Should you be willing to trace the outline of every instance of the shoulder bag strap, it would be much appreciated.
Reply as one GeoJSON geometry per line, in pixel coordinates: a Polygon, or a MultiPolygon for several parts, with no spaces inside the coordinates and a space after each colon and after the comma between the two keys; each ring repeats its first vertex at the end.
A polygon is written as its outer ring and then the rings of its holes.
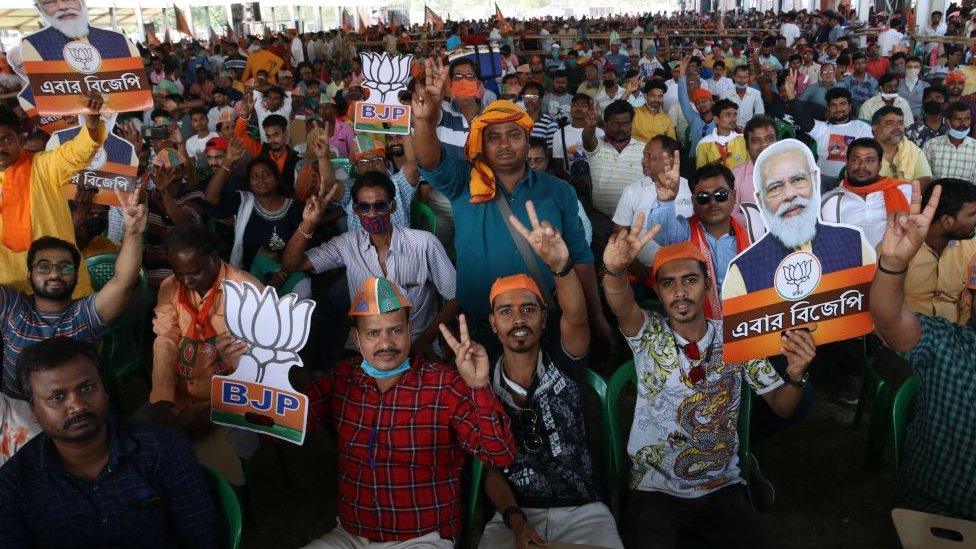
{"type": "Polygon", "coordinates": [[[548,309],[552,311],[556,310],[555,302],[547,284],[545,279],[543,278],[535,252],[525,238],[516,230],[509,220],[509,216],[514,215],[504,193],[500,189],[496,189],[495,197],[494,201],[497,206],[506,226],[522,257],[529,271],[530,275],[538,285],[543,295],[548,309]]]}

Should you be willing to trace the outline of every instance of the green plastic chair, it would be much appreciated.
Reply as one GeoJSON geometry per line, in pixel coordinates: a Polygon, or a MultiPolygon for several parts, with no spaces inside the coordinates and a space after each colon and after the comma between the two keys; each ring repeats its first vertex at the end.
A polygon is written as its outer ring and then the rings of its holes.
{"type": "MultiPolygon", "coordinates": [[[[473,539],[475,533],[474,526],[478,513],[479,502],[481,498],[485,464],[478,458],[473,456],[471,465],[470,476],[465,512],[465,517],[461,542],[459,546],[463,549],[478,546],[478,539],[473,539]]],[[[607,384],[601,376],[593,370],[588,368],[585,375],[586,382],[596,395],[600,406],[600,427],[604,437],[608,437],[609,432],[609,424],[606,409],[607,384]]],[[[610,497],[610,485],[612,462],[612,445],[606,440],[601,440],[601,451],[598,457],[599,479],[606,498],[610,497]]]]}
{"type": "Polygon", "coordinates": [[[906,380],[894,395],[892,410],[892,435],[894,451],[894,466],[896,473],[899,469],[905,442],[907,425],[909,418],[910,406],[915,396],[917,389],[917,383],[914,377],[906,380]]]}
{"type": "Polygon", "coordinates": [[[896,390],[892,388],[890,384],[885,381],[873,366],[873,360],[868,347],[867,338],[865,338],[864,354],[865,358],[864,381],[852,424],[855,429],[859,427],[866,405],[867,395],[873,395],[873,402],[871,412],[871,422],[865,452],[865,468],[870,471],[876,471],[880,469],[883,459],[891,422],[893,401],[896,390]]]}
{"type": "Polygon", "coordinates": [[[229,549],[239,549],[242,535],[242,512],[240,503],[233,488],[226,479],[217,472],[209,467],[203,466],[208,483],[212,494],[216,500],[220,511],[227,524],[227,540],[229,549]]]}
{"type": "Polygon", "coordinates": [[[411,204],[410,219],[411,227],[415,229],[423,229],[432,233],[436,233],[437,222],[435,213],[429,205],[419,200],[413,200],[411,204]]]}
{"type": "MultiPolygon", "coordinates": [[[[142,355],[148,304],[148,285],[145,271],[141,268],[139,276],[128,306],[112,324],[103,340],[102,359],[106,369],[108,389],[112,399],[113,407],[118,411],[120,404],[121,393],[120,384],[125,377],[136,372],[146,375],[146,370],[142,368],[142,355]]],[[[116,254],[101,254],[85,259],[94,290],[99,291],[115,273],[116,254]]]]}
{"type": "MultiPolygon", "coordinates": [[[[607,407],[606,411],[613,465],[612,474],[615,479],[615,490],[611,508],[618,517],[622,516],[624,495],[628,492],[630,483],[628,457],[626,446],[626,439],[620,425],[618,410],[618,404],[621,392],[629,384],[637,385],[636,368],[633,360],[629,360],[619,367],[609,380],[607,387],[606,403],[607,407]]],[[[743,479],[749,481],[750,425],[752,390],[744,381],[742,388],[742,393],[737,427],[739,442],[739,466],[743,479]]]]}

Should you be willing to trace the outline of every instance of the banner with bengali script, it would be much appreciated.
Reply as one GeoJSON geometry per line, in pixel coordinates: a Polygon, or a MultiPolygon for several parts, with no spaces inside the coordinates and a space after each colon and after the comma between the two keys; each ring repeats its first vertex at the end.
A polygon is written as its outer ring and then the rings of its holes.
{"type": "Polygon", "coordinates": [[[85,40],[71,40],[62,47],[63,58],[45,60],[38,51],[28,41],[32,36],[49,31],[45,29],[25,38],[22,44],[23,65],[29,79],[34,102],[38,113],[43,116],[77,114],[86,113],[86,92],[101,93],[105,99],[104,112],[119,112],[147,110],[153,107],[152,91],[142,59],[136,53],[122,57],[110,57],[85,40]]]}
{"type": "MultiPolygon", "coordinates": [[[[110,132],[102,146],[97,151],[88,165],[71,178],[72,185],[63,187],[63,195],[69,199],[74,199],[78,187],[98,189],[93,198],[93,202],[110,206],[119,206],[115,190],[125,193],[134,192],[138,185],[138,170],[139,160],[130,142],[110,132]]],[[[47,149],[51,150],[74,138],[80,130],[78,126],[56,132],[48,142],[47,149]]]]}

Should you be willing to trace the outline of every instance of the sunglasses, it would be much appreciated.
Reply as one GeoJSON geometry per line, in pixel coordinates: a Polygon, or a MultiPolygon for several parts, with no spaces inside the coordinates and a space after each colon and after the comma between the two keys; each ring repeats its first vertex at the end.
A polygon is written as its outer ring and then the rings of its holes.
{"type": "Polygon", "coordinates": [[[717,203],[723,203],[729,200],[730,192],[728,189],[719,189],[711,193],[702,191],[694,194],[694,197],[697,204],[703,206],[709,204],[713,200],[717,203]]]}
{"type": "Polygon", "coordinates": [[[68,262],[60,262],[56,264],[46,261],[40,261],[34,265],[34,269],[39,273],[45,275],[50,274],[55,268],[60,275],[70,275],[74,273],[76,269],[75,264],[68,262]]]}
{"type": "Polygon", "coordinates": [[[356,202],[354,205],[354,212],[359,215],[365,215],[371,212],[381,215],[388,213],[390,211],[391,205],[389,201],[384,200],[380,200],[375,202],[356,202]]]}
{"type": "Polygon", "coordinates": [[[541,450],[544,444],[543,436],[537,431],[538,417],[534,409],[524,408],[519,410],[515,418],[515,431],[524,449],[529,453],[535,453],[541,450]]]}
{"type": "Polygon", "coordinates": [[[365,166],[375,162],[385,162],[385,158],[382,156],[370,156],[372,157],[361,158],[355,163],[360,166],[365,166]]]}

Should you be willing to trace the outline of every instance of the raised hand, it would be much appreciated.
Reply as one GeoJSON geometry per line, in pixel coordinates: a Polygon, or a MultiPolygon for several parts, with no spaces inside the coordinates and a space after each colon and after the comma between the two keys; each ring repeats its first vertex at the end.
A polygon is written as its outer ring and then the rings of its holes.
{"type": "Polygon", "coordinates": [[[246,150],[245,146],[239,138],[234,138],[229,141],[224,163],[228,167],[232,166],[244,157],[246,150]]]}
{"type": "Polygon", "coordinates": [[[243,99],[239,103],[241,111],[241,116],[244,118],[250,118],[252,113],[254,109],[254,101],[253,92],[248,91],[244,94],[243,99]]]}
{"type": "Polygon", "coordinates": [[[86,126],[90,129],[95,129],[99,123],[101,111],[104,106],[105,98],[103,94],[92,91],[85,94],[85,107],[87,110],[85,118],[86,126]]]}
{"type": "Polygon", "coordinates": [[[315,146],[315,154],[318,159],[328,158],[331,153],[331,137],[327,123],[316,141],[315,146]]]}
{"type": "Polygon", "coordinates": [[[322,216],[327,209],[330,202],[334,199],[338,192],[339,184],[333,184],[330,189],[325,189],[324,185],[320,183],[316,192],[308,197],[303,213],[303,222],[306,222],[314,226],[318,224],[322,216]]]}
{"type": "Polygon", "coordinates": [[[122,210],[124,231],[127,236],[140,237],[145,230],[148,218],[148,213],[146,205],[141,203],[141,194],[138,188],[134,192],[123,194],[119,189],[115,189],[115,193],[122,210]]]}
{"type": "MultiPolygon", "coordinates": [[[[659,202],[670,202],[674,200],[679,191],[680,179],[680,151],[674,151],[670,167],[662,172],[658,177],[659,181],[655,181],[655,188],[659,202]]],[[[667,152],[662,152],[662,156],[667,156],[667,152]]],[[[664,158],[665,162],[670,159],[664,158]]]]}
{"type": "Polygon", "coordinates": [[[460,341],[454,336],[446,325],[440,324],[439,328],[448,345],[454,353],[457,369],[462,378],[469,387],[476,388],[487,386],[489,381],[489,365],[488,354],[482,345],[470,339],[465,314],[460,314],[459,319],[459,335],[460,341]]]}
{"type": "Polygon", "coordinates": [[[441,105],[444,85],[449,76],[449,69],[445,67],[439,58],[427,58],[425,62],[425,82],[423,86],[419,86],[417,91],[412,95],[411,104],[414,119],[420,121],[426,121],[433,124],[440,115],[441,105]]]}
{"type": "Polygon", "coordinates": [[[643,228],[646,216],[643,211],[636,215],[632,227],[611,236],[605,249],[603,258],[605,268],[610,271],[620,272],[626,269],[634,260],[642,248],[647,245],[660,230],[659,224],[646,231],[643,228]]]}
{"type": "Polygon", "coordinates": [[[526,207],[532,230],[527,229],[514,215],[509,216],[509,221],[513,226],[529,243],[535,252],[553,272],[558,272],[565,268],[571,259],[568,248],[560,233],[554,229],[548,221],[540,222],[532,201],[527,201],[526,207]]]}
{"type": "Polygon", "coordinates": [[[642,86],[644,81],[643,76],[637,76],[628,80],[625,87],[626,95],[632,95],[638,91],[642,86]]]}
{"type": "Polygon", "coordinates": [[[598,124],[599,118],[596,107],[594,105],[592,100],[591,103],[589,110],[588,110],[584,120],[584,128],[587,129],[595,130],[598,124]]]}
{"type": "Polygon", "coordinates": [[[172,194],[176,189],[173,184],[177,178],[177,168],[168,166],[158,165],[154,165],[152,173],[153,182],[158,190],[165,194],[172,194]]]}
{"type": "Polygon", "coordinates": [[[788,75],[785,80],[783,90],[784,96],[786,100],[792,100],[796,95],[796,86],[798,79],[798,71],[795,69],[790,69],[788,75]]]}
{"type": "Polygon", "coordinates": [[[941,195],[941,186],[937,185],[933,188],[929,202],[922,209],[920,184],[917,180],[912,182],[912,197],[909,214],[899,213],[889,213],[887,227],[879,248],[880,255],[878,261],[879,265],[889,270],[898,271],[906,269],[920,248],[926,237],[928,229],[934,217],[941,195]]]}

